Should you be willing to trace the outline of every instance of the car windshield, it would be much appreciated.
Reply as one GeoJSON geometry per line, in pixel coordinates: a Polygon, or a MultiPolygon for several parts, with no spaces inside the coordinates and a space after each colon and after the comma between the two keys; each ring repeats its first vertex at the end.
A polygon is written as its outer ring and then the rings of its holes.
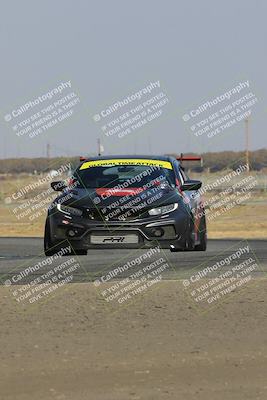
{"type": "Polygon", "coordinates": [[[78,186],[88,188],[112,188],[116,187],[121,188],[139,188],[152,185],[167,184],[175,188],[175,179],[172,167],[166,168],[154,165],[150,166],[146,165],[128,165],[109,165],[97,166],[81,169],[81,166],[74,174],[74,179],[78,181],[78,186]]]}

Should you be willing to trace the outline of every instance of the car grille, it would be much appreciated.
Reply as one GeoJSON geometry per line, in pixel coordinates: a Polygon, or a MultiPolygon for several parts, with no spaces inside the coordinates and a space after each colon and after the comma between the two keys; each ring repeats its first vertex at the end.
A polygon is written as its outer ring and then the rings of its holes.
{"type": "Polygon", "coordinates": [[[131,208],[127,210],[127,209],[122,210],[118,208],[111,209],[105,208],[95,208],[93,209],[86,209],[84,212],[84,217],[90,219],[90,220],[101,221],[126,221],[149,217],[148,210],[149,209],[137,209],[131,208]]]}

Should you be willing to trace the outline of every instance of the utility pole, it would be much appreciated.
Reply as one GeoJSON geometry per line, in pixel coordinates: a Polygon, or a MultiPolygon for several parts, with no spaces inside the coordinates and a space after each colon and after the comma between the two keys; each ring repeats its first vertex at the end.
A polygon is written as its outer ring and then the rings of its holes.
{"type": "Polygon", "coordinates": [[[51,147],[49,143],[47,143],[46,150],[46,156],[49,160],[50,158],[50,153],[51,147]]]}
{"type": "Polygon", "coordinates": [[[249,159],[249,118],[246,118],[245,121],[245,129],[246,145],[246,158],[247,170],[249,173],[250,168],[249,159]]]}
{"type": "Polygon", "coordinates": [[[100,138],[98,138],[97,141],[98,155],[99,156],[101,156],[101,145],[100,138]]]}

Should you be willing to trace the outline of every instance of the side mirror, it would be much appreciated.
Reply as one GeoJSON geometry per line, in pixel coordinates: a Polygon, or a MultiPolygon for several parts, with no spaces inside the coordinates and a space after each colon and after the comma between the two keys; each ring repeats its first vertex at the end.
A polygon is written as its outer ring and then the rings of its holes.
{"type": "Polygon", "coordinates": [[[180,189],[183,191],[192,191],[200,189],[202,185],[202,182],[198,180],[186,180],[183,185],[182,184],[180,189]]]}
{"type": "Polygon", "coordinates": [[[63,191],[67,186],[64,181],[53,181],[55,182],[51,182],[51,187],[54,189],[52,190],[59,191],[63,191]]]}

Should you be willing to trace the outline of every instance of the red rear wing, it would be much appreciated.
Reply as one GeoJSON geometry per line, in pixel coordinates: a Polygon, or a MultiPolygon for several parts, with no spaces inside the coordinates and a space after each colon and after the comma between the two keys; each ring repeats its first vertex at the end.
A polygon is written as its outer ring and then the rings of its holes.
{"type": "Polygon", "coordinates": [[[184,161],[199,161],[201,162],[201,166],[203,166],[203,158],[200,156],[184,156],[182,153],[180,157],[176,157],[176,159],[182,163],[184,161]]]}
{"type": "Polygon", "coordinates": [[[176,157],[177,160],[180,161],[202,161],[202,157],[200,156],[185,156],[181,155],[180,157],[176,157]]]}
{"type": "MultiPolygon", "coordinates": [[[[177,160],[182,162],[183,161],[200,161],[202,164],[203,160],[201,156],[184,156],[182,153],[180,157],[176,157],[177,160]]],[[[87,157],[81,156],[80,157],[80,162],[87,160],[87,157]]]]}

